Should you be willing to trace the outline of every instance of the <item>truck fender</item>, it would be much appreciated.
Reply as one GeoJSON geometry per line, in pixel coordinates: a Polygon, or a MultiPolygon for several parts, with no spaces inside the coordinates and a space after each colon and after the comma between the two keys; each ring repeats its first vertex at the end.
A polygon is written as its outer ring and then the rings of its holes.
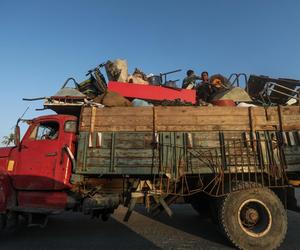
{"type": "Polygon", "coordinates": [[[15,191],[12,185],[12,181],[9,175],[5,174],[1,174],[0,177],[0,213],[4,213],[10,208],[16,205],[16,196],[15,191]]]}

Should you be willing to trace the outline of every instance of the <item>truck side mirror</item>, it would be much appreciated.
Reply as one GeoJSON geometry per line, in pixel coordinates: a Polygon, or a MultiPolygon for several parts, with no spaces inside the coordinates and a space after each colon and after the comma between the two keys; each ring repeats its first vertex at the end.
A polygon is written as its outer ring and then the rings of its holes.
{"type": "Polygon", "coordinates": [[[14,142],[15,144],[19,149],[20,145],[20,129],[19,125],[17,125],[15,126],[14,137],[14,142]]]}

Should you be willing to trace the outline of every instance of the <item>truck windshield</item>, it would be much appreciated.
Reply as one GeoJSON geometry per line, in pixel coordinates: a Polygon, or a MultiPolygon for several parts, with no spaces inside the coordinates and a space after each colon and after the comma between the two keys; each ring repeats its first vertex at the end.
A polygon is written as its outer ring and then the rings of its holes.
{"type": "Polygon", "coordinates": [[[39,124],[35,127],[31,133],[30,138],[30,139],[41,140],[54,140],[58,138],[59,130],[59,124],[56,122],[52,121],[50,122],[43,122],[39,124]]]}

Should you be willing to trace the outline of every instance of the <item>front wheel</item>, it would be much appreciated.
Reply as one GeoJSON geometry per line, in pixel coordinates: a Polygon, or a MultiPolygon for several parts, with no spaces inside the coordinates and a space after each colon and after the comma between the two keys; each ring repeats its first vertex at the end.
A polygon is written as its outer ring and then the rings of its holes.
{"type": "Polygon", "coordinates": [[[240,249],[277,249],[284,240],[287,230],[287,217],[286,212],[280,200],[270,189],[264,188],[251,188],[253,189],[243,190],[228,194],[223,200],[219,212],[219,222],[222,230],[225,235],[234,245],[240,249]]]}

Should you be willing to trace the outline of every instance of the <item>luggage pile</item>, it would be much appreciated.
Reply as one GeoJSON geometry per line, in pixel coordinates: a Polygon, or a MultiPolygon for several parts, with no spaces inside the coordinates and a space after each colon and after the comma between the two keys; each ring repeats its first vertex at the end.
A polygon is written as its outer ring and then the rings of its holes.
{"type": "Polygon", "coordinates": [[[72,77],[67,79],[61,88],[55,95],[48,97],[43,97],[23,100],[31,101],[44,99],[44,109],[50,109],[59,114],[79,114],[83,105],[102,107],[103,106],[111,107],[122,106],[153,106],[157,105],[178,106],[190,105],[205,106],[217,105],[220,106],[236,106],[240,107],[259,106],[288,105],[297,105],[299,102],[299,93],[300,81],[291,79],[280,78],[278,79],[262,76],[250,75],[249,80],[246,74],[233,74],[228,78],[218,74],[214,75],[207,79],[206,85],[199,83],[192,89],[184,89],[177,86],[178,80],[167,80],[168,75],[182,71],[178,70],[165,73],[156,74],[146,74],[141,70],[136,67],[132,74],[129,74],[127,60],[118,59],[113,61],[108,61],[87,72],[87,79],[79,83],[72,77]],[[204,101],[203,95],[205,88],[214,89],[204,101]],[[106,77],[100,72],[103,68],[106,72],[106,77]],[[71,81],[74,86],[67,87],[71,81]]]}

